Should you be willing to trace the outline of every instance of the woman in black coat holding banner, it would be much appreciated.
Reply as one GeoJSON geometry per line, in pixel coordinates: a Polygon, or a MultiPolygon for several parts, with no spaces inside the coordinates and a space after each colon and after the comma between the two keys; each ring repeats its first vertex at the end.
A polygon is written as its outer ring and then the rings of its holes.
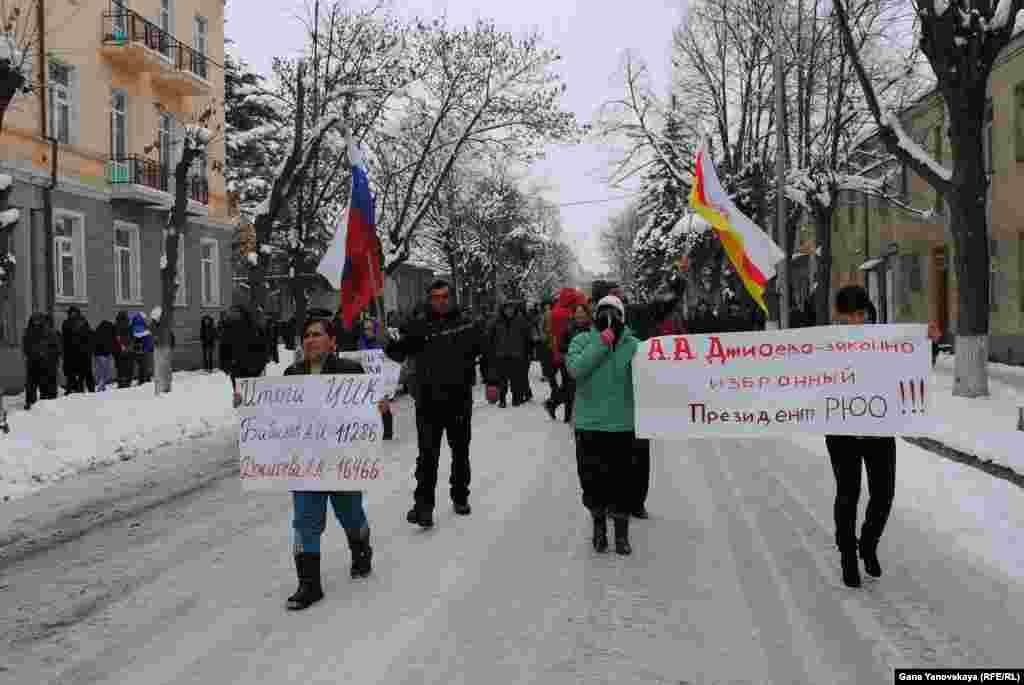
{"type": "MultiPolygon", "coordinates": [[[[326,526],[327,502],[331,503],[336,517],[345,531],[352,555],[350,575],[353,579],[367,577],[371,572],[372,548],[370,544],[370,531],[361,491],[295,491],[293,495],[294,558],[299,584],[297,591],[286,600],[288,610],[303,610],[323,598],[320,570],[321,563],[321,538],[326,526]]],[[[285,375],[328,374],[364,374],[364,368],[357,362],[338,358],[335,353],[335,330],[328,312],[321,313],[314,310],[306,320],[303,329],[303,343],[304,360],[294,364],[285,371],[285,375]]],[[[235,392],[235,407],[240,404],[241,396],[235,392]]]]}

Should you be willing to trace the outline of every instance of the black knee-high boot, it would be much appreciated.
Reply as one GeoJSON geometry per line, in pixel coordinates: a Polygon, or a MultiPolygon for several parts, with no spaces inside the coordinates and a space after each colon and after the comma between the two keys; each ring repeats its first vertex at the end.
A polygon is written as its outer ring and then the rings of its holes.
{"type": "Polygon", "coordinates": [[[628,536],[629,516],[614,516],[615,552],[621,555],[630,555],[632,551],[628,536]]]}
{"type": "Polygon", "coordinates": [[[324,597],[320,575],[320,567],[321,555],[317,553],[296,553],[294,557],[299,584],[297,591],[287,599],[287,609],[292,610],[304,610],[324,597]]]}
{"type": "Polygon", "coordinates": [[[367,577],[372,572],[372,548],[370,544],[370,530],[368,526],[360,529],[346,529],[346,534],[352,556],[350,575],[354,579],[367,577]]]}
{"type": "Polygon", "coordinates": [[[602,553],[608,551],[607,522],[607,518],[604,512],[592,511],[593,527],[592,543],[595,551],[602,553]]]}

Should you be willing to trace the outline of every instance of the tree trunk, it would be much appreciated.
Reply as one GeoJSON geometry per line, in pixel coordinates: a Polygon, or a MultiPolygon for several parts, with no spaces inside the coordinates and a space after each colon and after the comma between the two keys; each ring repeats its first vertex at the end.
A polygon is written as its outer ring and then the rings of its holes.
{"type": "Polygon", "coordinates": [[[293,358],[294,362],[302,361],[303,357],[302,337],[303,335],[303,326],[308,309],[308,300],[306,294],[306,288],[305,277],[301,276],[291,278],[291,294],[293,300],[296,324],[292,332],[295,342],[295,353],[293,358]]]}
{"type": "Polygon", "coordinates": [[[181,257],[178,250],[180,234],[183,243],[187,227],[188,171],[199,152],[187,147],[182,151],[182,156],[175,168],[175,200],[163,235],[166,266],[161,272],[161,316],[153,332],[154,342],[154,359],[153,380],[156,394],[169,393],[172,389],[173,351],[171,341],[171,336],[174,325],[174,303],[179,285],[177,282],[178,262],[181,257]]]}
{"type": "MultiPolygon", "coordinates": [[[[953,389],[954,396],[971,398],[989,395],[987,367],[988,359],[988,335],[990,312],[990,259],[984,193],[980,190],[981,201],[973,201],[966,208],[955,201],[950,201],[951,225],[956,252],[956,264],[958,283],[958,310],[955,349],[955,381],[953,389]]],[[[970,198],[971,192],[960,192],[959,196],[970,198]]]]}
{"type": "Polygon", "coordinates": [[[831,304],[832,233],[833,201],[828,209],[819,209],[814,212],[816,224],[816,244],[820,254],[816,261],[817,267],[816,271],[817,289],[815,293],[815,326],[821,326],[830,324],[831,304]]]}

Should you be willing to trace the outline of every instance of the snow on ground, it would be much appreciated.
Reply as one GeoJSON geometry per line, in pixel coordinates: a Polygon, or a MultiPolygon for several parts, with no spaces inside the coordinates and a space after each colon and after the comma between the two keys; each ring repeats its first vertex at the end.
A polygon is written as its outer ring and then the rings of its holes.
{"type": "MultiPolygon", "coordinates": [[[[29,411],[24,411],[24,395],[3,398],[9,412],[10,434],[0,434],[0,501],[30,494],[57,480],[87,469],[129,459],[142,452],[209,434],[222,427],[237,423],[238,417],[231,403],[230,381],[223,372],[186,371],[175,373],[171,394],[156,396],[153,383],[122,389],[112,388],[101,394],[74,394],[37,402],[29,411]]],[[[267,375],[281,375],[293,353],[282,347],[279,356],[282,364],[270,364],[267,375]]]]}
{"type": "Polygon", "coordinates": [[[938,417],[934,434],[929,436],[953,448],[1008,467],[1019,473],[1024,473],[1024,431],[1017,431],[1018,407],[1024,406],[1024,368],[1000,364],[990,364],[990,396],[986,398],[961,398],[951,395],[954,380],[952,355],[940,355],[933,376],[933,409],[938,417]]]}
{"type": "MultiPolygon", "coordinates": [[[[891,682],[893,667],[1015,665],[1024,597],[1017,532],[1024,524],[1022,499],[998,479],[899,442],[897,501],[880,551],[885,575],[854,591],[841,586],[831,519],[834,485],[822,438],[676,441],[652,445],[651,520],[631,522],[634,556],[596,555],[589,546],[589,516],[580,504],[573,443],[567,426],[549,421],[538,401],[519,408],[478,407],[473,418],[471,517],[456,517],[447,502],[448,449],[442,449],[434,530],[422,531],[403,520],[411,499],[412,477],[397,478],[367,496],[375,569],[366,581],[349,580],[346,541],[332,518],[324,537],[325,600],[300,615],[283,611],[284,598],[296,587],[290,554],[291,503],[287,495],[245,493],[234,478],[220,480],[194,497],[90,533],[89,537],[5,568],[0,603],[0,642],[11,646],[0,683],[59,682],[69,685],[215,683],[385,683],[389,685],[534,682],[555,685],[583,683],[831,683],[836,685],[891,682]]],[[[413,468],[416,434],[408,398],[398,404],[395,444],[387,446],[387,462],[413,468]]],[[[535,377],[534,393],[540,401],[546,393],[535,377]]]]}

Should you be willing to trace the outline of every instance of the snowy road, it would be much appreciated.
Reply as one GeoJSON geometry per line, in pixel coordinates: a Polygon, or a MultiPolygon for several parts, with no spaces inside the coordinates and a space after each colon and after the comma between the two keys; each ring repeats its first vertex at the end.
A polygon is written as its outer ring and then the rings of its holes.
{"type": "MultiPolygon", "coordinates": [[[[841,587],[831,525],[832,480],[828,462],[809,440],[689,442],[656,447],[649,520],[632,522],[634,556],[596,555],[588,548],[589,521],[578,500],[573,444],[565,425],[550,423],[538,403],[517,409],[480,408],[474,420],[472,517],[456,518],[446,504],[447,456],[443,452],[436,529],[423,532],[404,523],[410,484],[368,498],[374,537],[374,575],[358,583],[348,579],[349,552],[333,520],[324,539],[325,601],[302,613],[285,613],[283,599],[295,589],[290,554],[290,503],[286,496],[246,496],[232,477],[12,563],[0,563],[0,683],[385,683],[890,683],[894,666],[1021,666],[1020,637],[1024,612],[1024,580],[973,560],[923,517],[897,503],[880,552],[886,576],[858,591],[841,587]]],[[[390,457],[412,467],[415,452],[410,408],[402,406],[390,457]]],[[[203,443],[216,464],[233,449],[229,438],[218,434],[203,443]]]]}

